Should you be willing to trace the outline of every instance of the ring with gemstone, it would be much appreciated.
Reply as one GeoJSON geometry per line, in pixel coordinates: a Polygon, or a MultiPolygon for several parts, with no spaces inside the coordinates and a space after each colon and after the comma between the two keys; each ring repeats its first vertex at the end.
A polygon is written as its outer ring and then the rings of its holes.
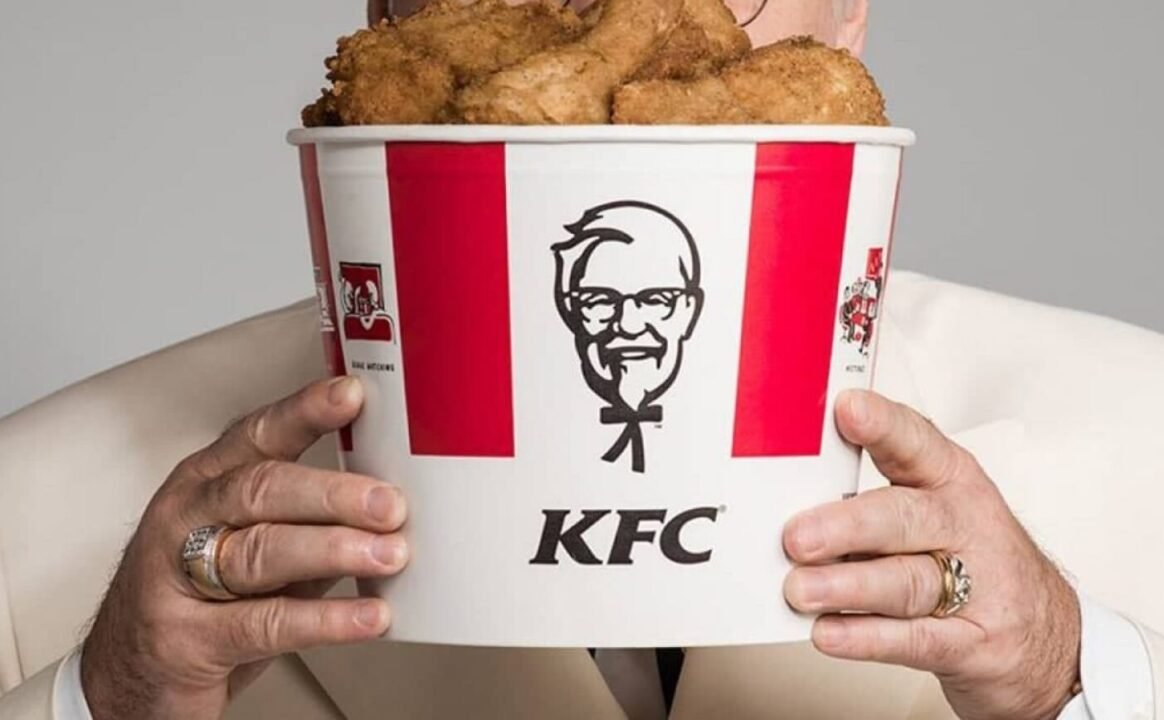
{"type": "Polygon", "coordinates": [[[931,615],[938,618],[948,617],[957,613],[970,601],[972,586],[972,581],[962,560],[955,555],[942,550],[937,550],[929,553],[938,565],[942,575],[942,591],[937,604],[931,615]]]}
{"type": "Polygon", "coordinates": [[[237,600],[240,596],[230,591],[223,582],[220,571],[219,560],[222,546],[225,540],[235,529],[224,525],[198,527],[187,535],[181,554],[182,563],[185,573],[193,588],[206,599],[221,601],[237,600]]]}

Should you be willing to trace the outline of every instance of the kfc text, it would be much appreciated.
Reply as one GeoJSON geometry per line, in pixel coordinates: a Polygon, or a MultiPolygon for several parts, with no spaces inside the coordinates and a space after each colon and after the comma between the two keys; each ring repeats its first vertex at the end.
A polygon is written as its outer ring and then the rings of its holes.
{"type": "Polygon", "coordinates": [[[658,545],[664,557],[676,564],[700,564],[710,561],[712,549],[694,550],[683,545],[682,532],[689,523],[697,520],[716,521],[721,508],[716,507],[702,507],[684,511],[667,521],[667,509],[631,510],[583,510],[580,517],[567,527],[567,520],[572,510],[542,510],[545,519],[538,549],[529,564],[558,565],[557,551],[560,546],[573,561],[584,565],[633,565],[632,553],[636,544],[658,545]],[[605,560],[596,556],[585,537],[587,532],[611,513],[618,514],[618,526],[605,560]],[[654,528],[644,528],[643,524],[656,524],[654,528]]]}

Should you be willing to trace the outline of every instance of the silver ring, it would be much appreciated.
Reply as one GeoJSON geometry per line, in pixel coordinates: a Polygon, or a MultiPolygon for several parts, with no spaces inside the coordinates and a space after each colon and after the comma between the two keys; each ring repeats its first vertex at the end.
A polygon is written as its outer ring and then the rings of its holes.
{"type": "Polygon", "coordinates": [[[225,540],[235,529],[224,525],[198,527],[187,535],[181,554],[182,564],[186,575],[192,587],[201,595],[207,599],[219,601],[237,600],[240,596],[230,591],[222,581],[219,563],[221,548],[225,540]]]}
{"type": "Polygon", "coordinates": [[[942,592],[936,607],[931,614],[933,617],[944,618],[955,614],[969,603],[972,590],[972,580],[962,560],[955,555],[945,551],[938,550],[928,553],[938,565],[942,575],[942,592]]]}

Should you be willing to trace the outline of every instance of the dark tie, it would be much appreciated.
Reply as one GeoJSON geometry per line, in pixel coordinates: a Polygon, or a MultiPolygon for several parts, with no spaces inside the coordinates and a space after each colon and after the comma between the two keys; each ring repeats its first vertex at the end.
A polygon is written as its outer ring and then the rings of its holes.
{"type": "Polygon", "coordinates": [[[657,648],[656,653],[656,661],[663,693],[665,706],[668,714],[670,714],[676,689],[684,661],[684,651],[680,648],[657,648]]]}
{"type": "MultiPolygon", "coordinates": [[[[676,689],[681,672],[685,657],[684,650],[680,648],[657,648],[655,652],[656,656],[656,664],[662,690],[665,708],[668,715],[670,714],[676,689]]],[[[596,649],[588,648],[590,656],[595,657],[596,649]]]]}

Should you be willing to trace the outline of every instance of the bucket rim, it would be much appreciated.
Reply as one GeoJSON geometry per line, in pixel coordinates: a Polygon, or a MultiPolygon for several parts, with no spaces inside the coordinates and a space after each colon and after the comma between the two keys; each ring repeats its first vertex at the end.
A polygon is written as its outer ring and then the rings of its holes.
{"type": "Polygon", "coordinates": [[[634,125],[528,126],[483,125],[370,125],[366,126],[331,127],[290,130],[285,137],[290,145],[364,144],[382,142],[423,143],[504,143],[527,144],[623,143],[630,144],[832,143],[910,147],[916,142],[916,134],[910,129],[894,127],[830,125],[711,125],[707,126],[667,125],[652,126],[634,125]]]}

